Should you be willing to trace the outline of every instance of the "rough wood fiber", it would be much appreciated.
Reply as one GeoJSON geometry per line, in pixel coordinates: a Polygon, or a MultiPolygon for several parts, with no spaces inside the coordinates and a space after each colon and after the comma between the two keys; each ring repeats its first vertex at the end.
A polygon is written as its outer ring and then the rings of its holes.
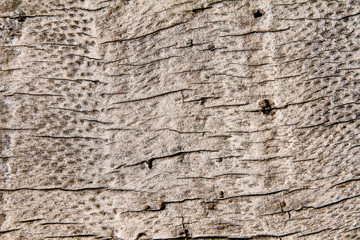
{"type": "Polygon", "coordinates": [[[359,143],[359,84],[360,2],[356,0],[331,1],[295,0],[208,0],[194,1],[46,0],[2,0],[0,4],[1,54],[1,90],[0,234],[1,239],[191,239],[359,239],[360,194],[359,143]]]}

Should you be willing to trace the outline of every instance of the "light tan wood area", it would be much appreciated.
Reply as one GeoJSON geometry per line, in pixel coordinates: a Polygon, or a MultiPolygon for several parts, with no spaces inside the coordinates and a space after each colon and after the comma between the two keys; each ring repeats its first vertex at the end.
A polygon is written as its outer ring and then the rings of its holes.
{"type": "Polygon", "coordinates": [[[359,239],[360,233],[360,142],[359,126],[360,106],[360,50],[360,2],[356,0],[186,0],[179,1],[152,0],[1,0],[0,6],[0,240],[93,239],[108,240],[185,239],[359,239]]]}

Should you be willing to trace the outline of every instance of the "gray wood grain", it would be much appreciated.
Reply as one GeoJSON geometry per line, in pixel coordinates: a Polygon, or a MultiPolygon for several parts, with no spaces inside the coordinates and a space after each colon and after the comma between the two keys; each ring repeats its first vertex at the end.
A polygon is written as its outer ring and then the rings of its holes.
{"type": "Polygon", "coordinates": [[[277,0],[121,1],[117,0],[42,1],[9,0],[0,2],[0,138],[0,238],[8,240],[23,239],[319,239],[358,239],[360,206],[359,131],[359,43],[360,2],[353,0],[335,1],[277,0]]]}

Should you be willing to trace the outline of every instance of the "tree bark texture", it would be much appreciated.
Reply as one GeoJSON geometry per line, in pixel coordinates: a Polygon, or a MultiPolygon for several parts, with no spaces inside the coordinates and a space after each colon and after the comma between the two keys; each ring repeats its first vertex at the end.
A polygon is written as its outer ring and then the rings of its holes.
{"type": "Polygon", "coordinates": [[[311,239],[360,239],[360,201],[359,134],[360,4],[359,0],[140,0],[36,0],[2,0],[0,4],[1,45],[0,50],[1,111],[0,120],[0,238],[5,240],[70,239],[311,239]]]}

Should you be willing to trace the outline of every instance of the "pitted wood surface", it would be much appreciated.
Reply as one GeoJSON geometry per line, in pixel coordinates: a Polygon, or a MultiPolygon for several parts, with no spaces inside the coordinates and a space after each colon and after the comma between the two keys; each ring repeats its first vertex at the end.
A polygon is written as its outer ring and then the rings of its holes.
{"type": "Polygon", "coordinates": [[[8,239],[315,239],[358,239],[360,206],[359,131],[359,85],[360,3],[354,0],[334,1],[237,0],[165,1],[107,0],[51,1],[9,0],[0,2],[0,84],[0,138],[0,239],[8,239]]]}

